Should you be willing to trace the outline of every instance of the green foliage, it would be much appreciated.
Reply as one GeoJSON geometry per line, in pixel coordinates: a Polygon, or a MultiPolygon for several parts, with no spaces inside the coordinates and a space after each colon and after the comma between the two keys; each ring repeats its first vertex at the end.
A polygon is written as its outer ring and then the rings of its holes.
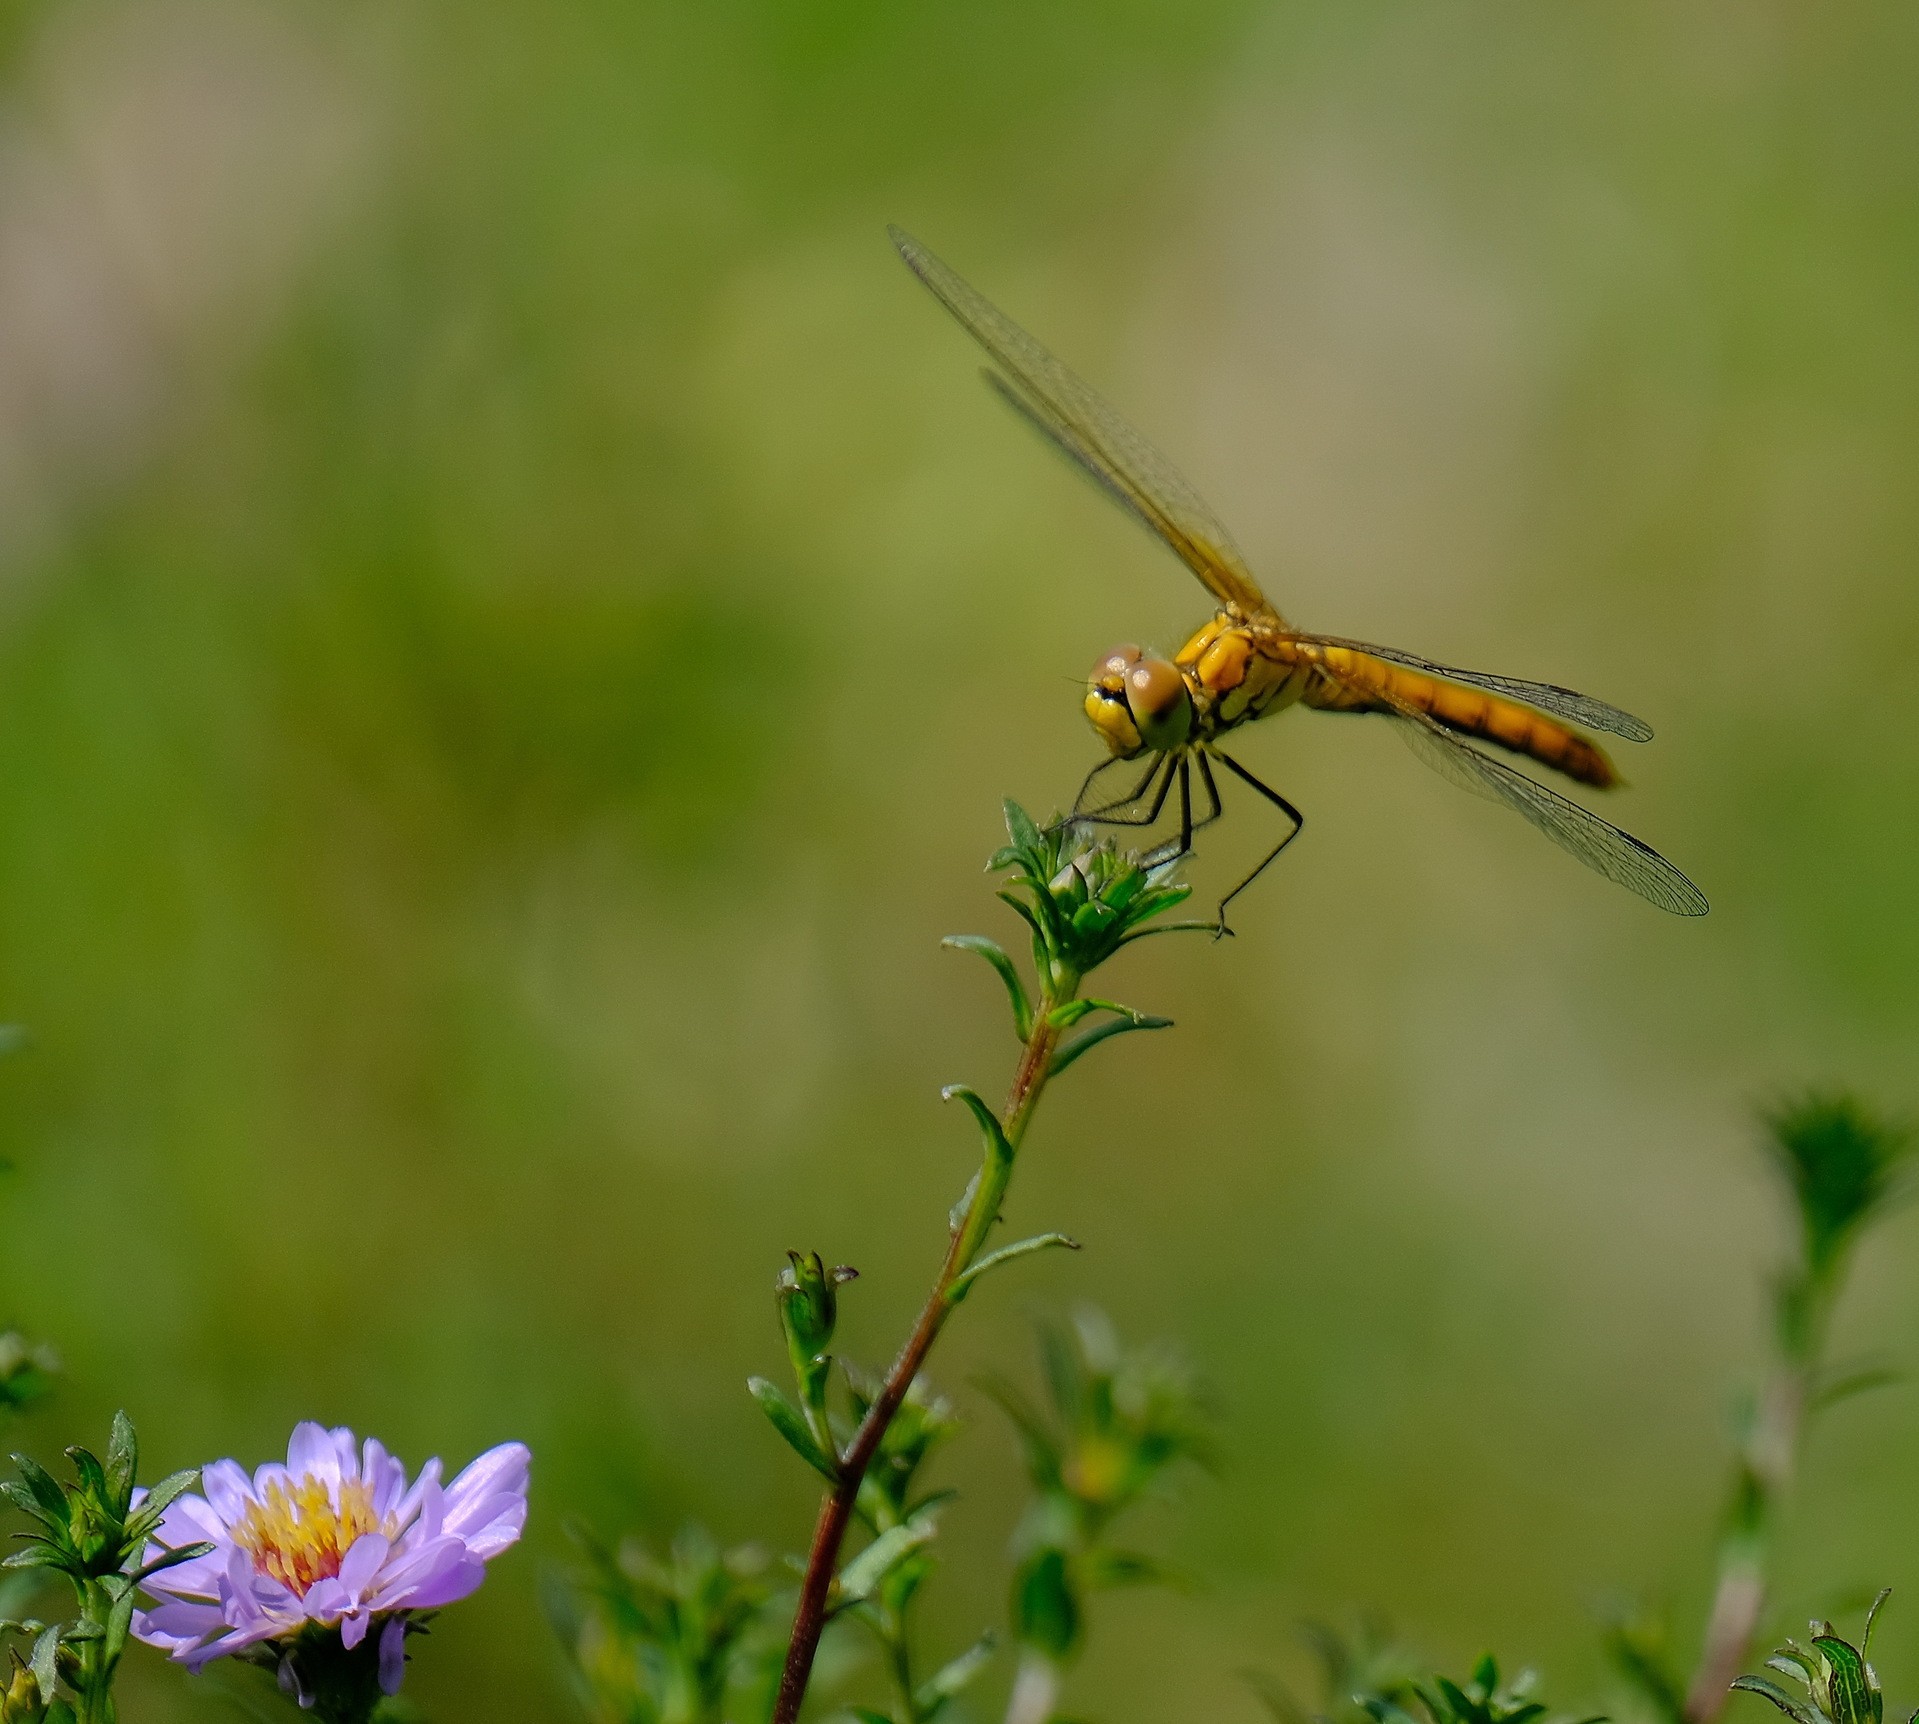
{"type": "MultiPolygon", "coordinates": [[[[1185,901],[1191,888],[1173,879],[1177,859],[1153,865],[1107,841],[1090,841],[1082,829],[1068,820],[1040,829],[1017,803],[1007,800],[1004,811],[1009,841],[988,860],[989,872],[1011,871],[1015,878],[997,894],[1027,923],[1043,1006],[1034,1008],[1008,956],[993,943],[971,935],[946,942],[985,955],[1006,982],[1022,1040],[1038,1009],[1055,1010],[1071,1001],[1080,982],[1126,944],[1149,933],[1185,928],[1213,930],[1213,924],[1189,923],[1145,926],[1185,901]]],[[[1056,1022],[1062,1029],[1093,1008],[1116,1013],[1123,1028],[1165,1028],[1165,1020],[1147,1018],[1122,1006],[1076,1001],[1074,1017],[1056,1022]]],[[[1056,1070],[1072,1062],[1063,1049],[1056,1070]]],[[[1099,1039],[1118,1032],[1107,1026],[1099,1039]]]]}
{"type": "Polygon", "coordinates": [[[576,1689],[595,1724],[737,1724],[768,1716],[778,1661],[781,1629],[763,1555],[752,1547],[723,1551],[701,1530],[683,1532],[662,1560],[638,1540],[625,1540],[614,1550],[575,1528],[585,1561],[576,1585],[554,1594],[553,1610],[572,1662],[576,1689]]]}
{"type": "MultiPolygon", "coordinates": [[[[1413,1680],[1401,1696],[1367,1695],[1361,1699],[1365,1710],[1379,1724],[1531,1724],[1550,1717],[1548,1706],[1535,1697],[1536,1675],[1529,1669],[1503,1684],[1496,1659],[1487,1653],[1478,1660],[1469,1679],[1463,1683],[1438,1675],[1413,1680]]],[[[1578,1724],[1605,1724],[1599,1715],[1589,1715],[1578,1724]]]]}
{"type": "Polygon", "coordinates": [[[1402,1704],[1414,1697],[1414,1685],[1421,1675],[1421,1665],[1378,1618],[1364,1618],[1352,1639],[1330,1626],[1310,1621],[1300,1630],[1319,1666],[1321,1695],[1318,1707],[1304,1706],[1284,1684],[1264,1672],[1246,1671],[1246,1680],[1279,1724],[1372,1724],[1371,1702],[1402,1704]]]}
{"type": "Polygon", "coordinates": [[[1732,1687],[1765,1697],[1796,1724],[1882,1724],[1883,1697],[1877,1676],[1866,1656],[1877,1614],[1888,1593],[1882,1591],[1868,1613],[1861,1643],[1856,1647],[1836,1633],[1829,1621],[1815,1620],[1810,1625],[1808,1647],[1789,1639],[1766,1660],[1768,1668],[1787,1676],[1806,1691],[1801,1700],[1766,1676],[1750,1674],[1738,1676],[1732,1687]]]}
{"type": "Polygon", "coordinates": [[[17,1477],[0,1483],[0,1494],[30,1520],[24,1548],[5,1559],[6,1568],[48,1570],[67,1577],[80,1603],[76,1621],[54,1627],[30,1621],[0,1625],[34,1639],[33,1688],[41,1703],[53,1703],[48,1718],[59,1718],[55,1679],[66,1684],[81,1724],[104,1724],[113,1717],[111,1688],[128,1636],[140,1582],[162,1570],[212,1551],[211,1544],[193,1543],[143,1560],[167,1507],[200,1481],[197,1469],[174,1473],[142,1495],[137,1488],[138,1444],[132,1422],[123,1411],[115,1415],[104,1464],[84,1447],[65,1451],[77,1474],[73,1483],[61,1483],[29,1456],[14,1454],[17,1477]]]}
{"type": "Polygon", "coordinates": [[[1898,1189],[1913,1145],[1910,1130],[1876,1117],[1859,1100],[1841,1093],[1815,1091],[1773,1108],[1766,1120],[1774,1153],[1794,1195],[1800,1223],[1801,1255],[1794,1274],[1781,1286],[1779,1321],[1787,1346],[1813,1345],[1825,1305],[1853,1245],[1898,1189]]]}
{"type": "MultiPolygon", "coordinates": [[[[898,1413],[888,1425],[855,1500],[856,1514],[874,1536],[867,1546],[843,1566],[835,1583],[832,1608],[864,1626],[880,1651],[894,1692],[892,1724],[930,1724],[987,1666],[994,1650],[991,1635],[985,1635],[923,1680],[917,1674],[912,1610],[934,1570],[938,1515],[949,1493],[924,1491],[919,1475],[928,1458],[957,1432],[960,1424],[949,1401],[916,1377],[898,1413]]],[[[852,1365],[844,1366],[854,1422],[864,1419],[881,1385],[852,1365]]],[[[869,1709],[866,1717],[888,1718],[869,1709]]]]}
{"type": "Polygon", "coordinates": [[[1040,1349],[1050,1406],[1044,1414],[1016,1389],[996,1379],[984,1385],[1016,1425],[1035,1496],[1016,1538],[1018,1564],[1011,1588],[1011,1617],[1016,1638],[1050,1660],[1061,1663],[1080,1651],[1086,1633],[1086,1595],[1100,1588],[1164,1580],[1160,1564],[1111,1543],[1113,1525],[1181,1459],[1206,1459],[1208,1422],[1189,1375],[1175,1360],[1157,1349],[1123,1349],[1105,1315],[1088,1308],[1077,1312],[1070,1327],[1048,1322],[1040,1327],[1040,1349]]]}

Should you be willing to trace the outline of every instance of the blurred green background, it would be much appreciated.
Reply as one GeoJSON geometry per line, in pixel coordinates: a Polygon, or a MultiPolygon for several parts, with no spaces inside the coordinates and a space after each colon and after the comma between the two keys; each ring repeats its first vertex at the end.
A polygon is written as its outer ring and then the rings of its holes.
{"type": "MultiPolygon", "coordinates": [[[[1302,714],[1249,738],[1244,754],[1308,811],[1308,833],[1219,946],[1153,941],[1112,985],[1180,1023],[1064,1080],[1033,1136],[1010,1220],[1076,1233],[1086,1252],[1017,1269],[966,1308],[935,1370],[972,1411],[936,1612],[952,1645],[997,1618],[1017,1467],[999,1417],[963,1387],[988,1361],[1026,1363],[1031,1310],[1096,1297],[1131,1335],[1179,1340],[1218,1391],[1228,1462],[1141,1537],[1204,1581],[1195,1593],[1109,1600],[1069,1704],[1100,1718],[1253,1720],[1241,1667],[1297,1668],[1296,1618],[1378,1604],[1436,1655],[1540,1662],[1556,1695],[1606,1699],[1594,1612],[1617,1591],[1702,1603],[1732,1394],[1761,1354],[1760,1281],[1784,1237],[1750,1104],[1814,1076],[1908,1105],[1919,1007],[1919,627],[1918,10],[1866,2],[972,4],[22,0],[0,30],[0,1008],[35,1039],[0,1071],[8,1315],[62,1346],[70,1375],[23,1436],[44,1453],[134,1410],[156,1466],[271,1454],[305,1415],[372,1428],[412,1461],[524,1436],[538,1454],[531,1536],[436,1633],[414,1689],[438,1719],[565,1717],[535,1590],[564,1520],[802,1545],[815,1494],[740,1389],[779,1360],[770,1279],[789,1244],[859,1265],[844,1338],[873,1362],[889,1353],[924,1288],[973,1137],[933,1099],[940,1082],[1002,1083],[1011,1053],[993,978],[937,938],[1011,927],[979,875],[1002,792],[1050,808],[1098,753],[1071,686],[1115,638],[1175,644],[1207,611],[1180,568],[1040,451],[976,381],[977,354],[892,256],[883,224],[907,225],[1104,387],[1193,477],[1303,624],[1596,690],[1659,727],[1610,810],[1693,873],[1716,905],[1702,925],[1668,920],[1424,771],[1376,726],[1302,714]]],[[[1849,1407],[1819,1433],[1783,1555],[1787,1616],[1919,1577],[1919,1411],[1900,1393],[1849,1407]]],[[[1839,1338],[1910,1360],[1919,1237],[1904,1218],[1869,1251],[1839,1338]]],[[[128,1717],[220,1716],[216,1694],[139,1658],[128,1717]]],[[[1895,1697],[1919,1677],[1919,1630],[1896,1604],[1879,1647],[1895,1697]]],[[[1195,871],[1214,890],[1266,834],[1243,809],[1195,871]]]]}

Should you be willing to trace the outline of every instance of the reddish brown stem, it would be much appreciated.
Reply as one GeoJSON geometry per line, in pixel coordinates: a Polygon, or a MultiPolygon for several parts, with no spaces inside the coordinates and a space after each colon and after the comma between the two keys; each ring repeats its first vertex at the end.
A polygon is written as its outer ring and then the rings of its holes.
{"type": "MultiPolygon", "coordinates": [[[[823,1500],[803,1580],[772,1724],[795,1724],[805,1696],[826,1613],[840,1548],[850,1523],[863,1477],[953,1308],[950,1288],[976,1255],[997,1216],[1011,1172],[1011,1161],[998,1165],[989,1152],[965,1216],[952,1231],[940,1272],[913,1328],[839,1462],[837,1482],[823,1500]]],[[[1016,1150],[1044,1084],[1059,1035],[1047,1021],[1054,1002],[1047,1001],[1036,1016],[1000,1120],[1007,1143],[1016,1150]]]]}

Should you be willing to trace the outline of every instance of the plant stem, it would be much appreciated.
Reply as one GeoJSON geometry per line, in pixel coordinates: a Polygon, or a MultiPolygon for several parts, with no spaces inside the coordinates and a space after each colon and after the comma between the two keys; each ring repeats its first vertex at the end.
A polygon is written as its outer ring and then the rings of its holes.
{"type": "Polygon", "coordinates": [[[1746,1669],[1766,1602],[1768,1557],[1779,1510],[1795,1474],[1815,1376],[1819,1367],[1833,1277],[1808,1274],[1782,1297],[1779,1356],[1762,1392],[1736,1465],[1733,1501],[1721,1547],[1718,1578],[1699,1659],[1684,1701],[1685,1724],[1714,1724],[1730,1696],[1732,1681],[1746,1669]]]}
{"type": "MultiPolygon", "coordinates": [[[[772,1724],[794,1724],[806,1692],[818,1643],[825,1625],[827,1601],[840,1550],[863,1477],[954,1306],[948,1295],[954,1282],[975,1259],[997,1219],[1013,1171],[1013,1157],[1000,1158],[989,1152],[982,1164],[966,1213],[951,1233],[943,1264],[916,1322],[838,1464],[838,1480],[823,1500],[802,1585],[772,1724]]],[[[1047,995],[1039,1004],[999,1120],[1006,1142],[1016,1153],[1046,1083],[1060,1033],[1050,1020],[1054,1009],[1078,991],[1076,976],[1054,997],[1047,995]]]]}

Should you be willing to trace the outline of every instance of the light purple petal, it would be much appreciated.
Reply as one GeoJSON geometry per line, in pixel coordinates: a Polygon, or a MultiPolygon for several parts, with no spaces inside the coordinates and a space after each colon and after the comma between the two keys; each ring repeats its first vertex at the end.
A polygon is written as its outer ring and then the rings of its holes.
{"type": "Polygon", "coordinates": [[[374,1581],[391,1550],[391,1541],[379,1533],[367,1533],[358,1538],[343,1557],[338,1577],[340,1583],[356,1600],[374,1581]]]}
{"type": "Polygon", "coordinates": [[[340,1627],[342,1645],[350,1652],[359,1646],[367,1633],[370,1619],[366,1613],[356,1610],[344,1615],[340,1627]]]}
{"type": "Polygon", "coordinates": [[[485,1577],[485,1564],[481,1559],[468,1555],[407,1591],[407,1608],[421,1610],[435,1609],[448,1605],[468,1596],[480,1587],[485,1577]]]}
{"type": "Polygon", "coordinates": [[[443,1470],[441,1460],[435,1456],[424,1465],[418,1478],[402,1499],[394,1514],[394,1520],[401,1529],[407,1527],[418,1514],[425,1491],[439,1484],[443,1470]]]}
{"type": "Polygon", "coordinates": [[[465,1539],[470,1549],[481,1558],[494,1556],[517,1540],[525,1524],[530,1452],[525,1445],[517,1442],[500,1445],[475,1460],[447,1487],[444,1531],[465,1539]]]}
{"type": "Polygon", "coordinates": [[[393,1617],[384,1627],[379,1644],[379,1682],[382,1692],[390,1697],[398,1693],[402,1684],[405,1666],[405,1624],[403,1618],[393,1617]]]}
{"type": "Polygon", "coordinates": [[[131,1631],[135,1639],[177,1655],[227,1627],[218,1606],[171,1600],[151,1610],[134,1612],[131,1631]]]}
{"type": "Polygon", "coordinates": [[[406,1492],[407,1483],[405,1469],[398,1459],[390,1455],[376,1438],[368,1437],[365,1442],[360,1475],[368,1487],[375,1515],[383,1522],[390,1516],[406,1492]]]}
{"type": "Polygon", "coordinates": [[[223,1459],[203,1468],[202,1487],[205,1497],[215,1514],[228,1529],[243,1518],[255,1500],[251,1481],[237,1463],[229,1459],[223,1459]]]}
{"type": "Polygon", "coordinates": [[[460,1539],[448,1536],[423,1547],[392,1564],[366,1602],[375,1610],[434,1608],[465,1596],[477,1588],[484,1576],[484,1564],[468,1552],[460,1539]]]}
{"type": "Polygon", "coordinates": [[[263,1618],[259,1623],[230,1630],[227,1634],[176,1656],[196,1675],[207,1663],[269,1638],[282,1631],[279,1626],[263,1618]]]}
{"type": "Polygon", "coordinates": [[[462,1519],[471,1503],[503,1493],[526,1495],[530,1465],[530,1451],[523,1443],[511,1442],[499,1445],[481,1455],[462,1471],[446,1489],[447,1509],[447,1531],[462,1536],[478,1528],[462,1519]]]}
{"type": "Polygon", "coordinates": [[[340,1448],[336,1438],[339,1433],[331,1432],[315,1421],[303,1421],[295,1427],[288,1446],[287,1471],[296,1479],[302,1476],[317,1476],[336,1486],[341,1478],[340,1448]]]}

